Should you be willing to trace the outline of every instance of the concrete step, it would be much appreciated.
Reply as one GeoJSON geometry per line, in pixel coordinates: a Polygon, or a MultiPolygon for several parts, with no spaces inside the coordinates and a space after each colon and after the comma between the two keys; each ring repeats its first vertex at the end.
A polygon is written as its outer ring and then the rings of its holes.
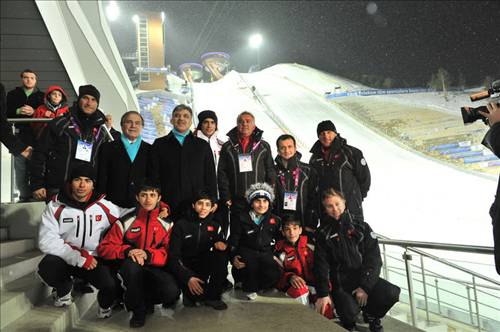
{"type": "Polygon", "coordinates": [[[0,204],[0,227],[9,227],[9,239],[14,239],[37,238],[38,234],[38,226],[41,220],[41,216],[46,206],[45,202],[33,202],[29,203],[4,203],[0,204]]]}
{"type": "Polygon", "coordinates": [[[2,318],[0,321],[0,329],[2,329],[32,309],[34,305],[41,303],[50,295],[51,288],[46,285],[35,275],[36,271],[5,285],[4,289],[1,293],[0,311],[0,315],[2,318]]]}
{"type": "Polygon", "coordinates": [[[0,241],[4,241],[8,239],[8,228],[6,227],[0,227],[0,241]]]}
{"type": "Polygon", "coordinates": [[[53,299],[50,297],[46,299],[42,305],[33,307],[33,308],[16,320],[2,329],[2,332],[14,332],[37,331],[43,332],[47,331],[66,331],[73,327],[96,301],[96,290],[94,293],[81,295],[76,297],[74,303],[67,307],[59,308],[53,306],[53,299]]]}
{"type": "Polygon", "coordinates": [[[33,250],[35,247],[35,243],[34,239],[23,239],[21,240],[12,240],[4,241],[0,242],[0,259],[3,259],[11,257],[33,250]]]}
{"type": "Polygon", "coordinates": [[[40,260],[42,259],[43,255],[39,250],[33,250],[18,255],[0,260],[0,289],[4,290],[3,289],[6,284],[22,277],[30,273],[35,271],[40,260]]]}

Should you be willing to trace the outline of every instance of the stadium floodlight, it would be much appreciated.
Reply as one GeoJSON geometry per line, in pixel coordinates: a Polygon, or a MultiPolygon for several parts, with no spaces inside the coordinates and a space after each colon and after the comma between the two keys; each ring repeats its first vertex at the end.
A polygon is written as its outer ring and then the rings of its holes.
{"type": "Polygon", "coordinates": [[[120,10],[116,2],[117,1],[110,1],[107,7],[106,6],[106,11],[107,17],[109,21],[114,21],[118,18],[120,14],[120,10]]]}
{"type": "Polygon", "coordinates": [[[139,22],[139,17],[136,13],[136,15],[133,15],[132,20],[134,23],[138,24],[139,22]]]}
{"type": "Polygon", "coordinates": [[[249,43],[250,47],[255,49],[259,49],[263,41],[263,38],[261,34],[256,33],[256,34],[251,35],[249,39],[249,43]]]}
{"type": "Polygon", "coordinates": [[[165,14],[162,10],[161,15],[162,23],[166,22],[165,21],[165,14]]]}

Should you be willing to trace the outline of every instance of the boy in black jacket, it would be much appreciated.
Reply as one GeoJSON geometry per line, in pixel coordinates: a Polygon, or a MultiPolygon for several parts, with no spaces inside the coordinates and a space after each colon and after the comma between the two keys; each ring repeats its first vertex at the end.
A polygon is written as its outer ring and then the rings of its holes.
{"type": "Polygon", "coordinates": [[[180,219],[174,224],[170,245],[168,266],[175,276],[182,287],[183,295],[183,302],[185,306],[195,306],[197,301],[203,300],[206,305],[218,310],[224,310],[228,307],[221,299],[222,289],[227,276],[227,264],[228,260],[226,250],[227,246],[224,239],[220,224],[214,220],[213,214],[217,206],[209,193],[203,191],[198,193],[192,205],[192,209],[185,218],[180,219]]]}
{"type": "Polygon", "coordinates": [[[250,206],[246,211],[242,212],[237,221],[231,224],[231,233],[229,239],[231,261],[233,265],[233,275],[235,275],[235,279],[241,279],[243,291],[247,293],[246,296],[248,300],[252,301],[257,298],[257,291],[274,287],[281,275],[281,272],[273,257],[274,245],[279,236],[281,222],[279,218],[271,213],[271,206],[274,199],[273,187],[266,183],[257,183],[250,186],[245,195],[250,206]]]}

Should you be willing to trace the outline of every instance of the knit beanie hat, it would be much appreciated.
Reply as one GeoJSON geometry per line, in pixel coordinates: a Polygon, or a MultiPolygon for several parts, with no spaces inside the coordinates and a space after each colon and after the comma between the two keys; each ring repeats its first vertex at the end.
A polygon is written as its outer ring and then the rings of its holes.
{"type": "Polygon", "coordinates": [[[94,168],[88,163],[82,163],[77,166],[71,170],[70,176],[68,179],[69,182],[73,181],[75,178],[82,177],[82,176],[91,179],[95,184],[96,180],[96,172],[94,168]]]}
{"type": "Polygon", "coordinates": [[[320,122],[317,127],[317,135],[319,138],[320,133],[324,131],[332,131],[336,133],[337,133],[336,128],[333,122],[329,120],[325,120],[325,121],[320,122]]]}
{"type": "Polygon", "coordinates": [[[205,110],[198,114],[198,122],[197,129],[200,130],[201,130],[201,125],[205,119],[209,118],[214,120],[214,121],[217,127],[218,121],[218,120],[217,116],[215,112],[210,110],[205,110]]]}
{"type": "Polygon", "coordinates": [[[256,199],[260,198],[264,198],[268,200],[271,205],[275,199],[273,187],[266,183],[255,183],[250,186],[247,190],[245,194],[248,203],[250,204],[256,199]]]}
{"type": "Polygon", "coordinates": [[[88,84],[90,85],[84,85],[79,87],[79,91],[78,100],[84,96],[84,95],[88,95],[93,96],[96,100],[99,105],[100,99],[100,93],[95,86],[88,84]]]}

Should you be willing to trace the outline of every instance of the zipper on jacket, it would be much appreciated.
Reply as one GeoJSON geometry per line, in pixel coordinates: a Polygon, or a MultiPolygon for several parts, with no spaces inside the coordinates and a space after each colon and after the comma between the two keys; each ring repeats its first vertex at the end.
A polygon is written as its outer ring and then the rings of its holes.
{"type": "Polygon", "coordinates": [[[90,217],[90,228],[89,237],[92,237],[93,221],[93,218],[91,214],[90,217]]]}
{"type": "Polygon", "coordinates": [[[77,216],[77,223],[76,236],[78,239],[79,234],[80,224],[80,216],[77,216]]]}
{"type": "Polygon", "coordinates": [[[83,224],[82,241],[81,248],[83,249],[85,245],[86,228],[86,215],[84,211],[83,216],[83,224]]]}
{"type": "Polygon", "coordinates": [[[197,238],[196,249],[196,253],[198,253],[200,241],[201,235],[201,230],[202,222],[199,222],[197,238]]]}
{"type": "Polygon", "coordinates": [[[148,211],[148,213],[146,223],[146,229],[145,238],[143,246],[143,250],[147,249],[146,248],[147,241],[148,235],[148,229],[150,217],[151,211],[148,211]]]}
{"type": "Polygon", "coordinates": [[[259,228],[259,232],[257,240],[257,245],[260,249],[261,246],[262,240],[262,234],[264,222],[264,220],[262,220],[260,225],[259,228]]]}
{"type": "Polygon", "coordinates": [[[300,254],[300,250],[298,244],[300,237],[298,241],[297,239],[297,242],[295,246],[296,250],[297,257],[299,261],[302,271],[301,271],[304,278],[304,280],[306,276],[305,275],[306,269],[305,271],[301,255],[300,254]]]}

